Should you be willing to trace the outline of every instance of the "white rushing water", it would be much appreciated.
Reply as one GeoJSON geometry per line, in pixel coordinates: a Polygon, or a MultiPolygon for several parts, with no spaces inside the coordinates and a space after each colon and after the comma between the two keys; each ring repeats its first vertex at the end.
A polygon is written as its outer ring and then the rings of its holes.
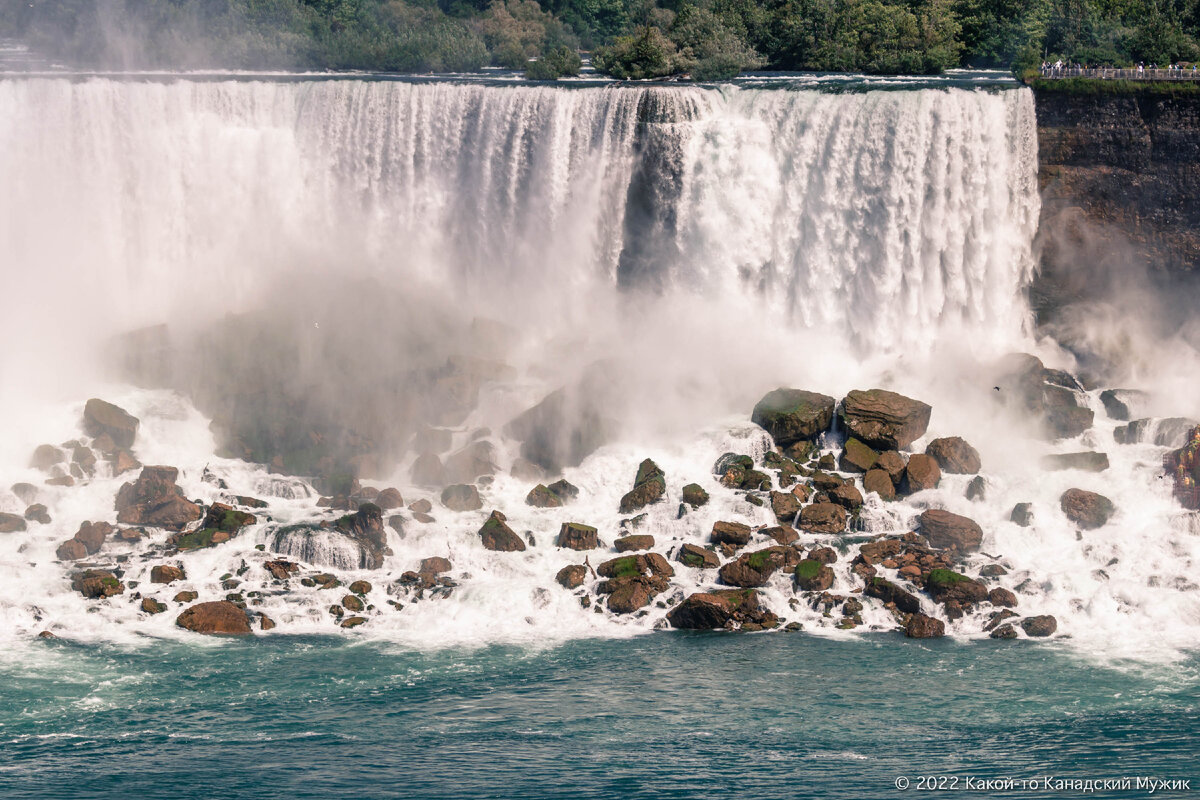
{"type": "MultiPolygon", "coordinates": [[[[35,482],[54,522],[0,537],[0,610],[6,637],[27,638],[44,628],[79,639],[177,635],[174,612],[151,617],[125,596],[96,604],[71,591],[53,550],[85,520],[109,519],[120,478],[99,477],[74,488],[50,488],[26,463],[35,444],[77,438],[83,399],[106,396],[143,420],[135,453],[142,462],[178,465],[187,496],[211,502],[224,494],[200,476],[207,465],[236,493],[265,497],[273,523],[300,522],[321,514],[304,485],[216,455],[207,420],[178,394],[114,383],[100,356],[110,337],[144,326],[219,324],[225,314],[288,302],[290,286],[369,278],[425,305],[499,319],[518,331],[520,344],[501,352],[516,374],[485,388],[478,407],[457,429],[456,445],[484,426],[492,430],[599,357],[622,363],[623,435],[565,474],[583,493],[566,509],[531,509],[522,502],[532,483],[502,473],[483,489],[483,511],[455,513],[438,506],[436,494],[409,485],[406,461],[373,483],[435,501],[434,524],[406,523],[383,570],[343,574],[371,580],[377,615],[360,633],[422,644],[623,635],[661,625],[663,609],[629,620],[595,612],[553,582],[558,568],[581,559],[551,545],[561,521],[590,522],[610,544],[621,519],[615,510],[641,459],[651,455],[668,474],[669,502],[654,507],[645,526],[665,551],[685,541],[701,543],[719,518],[770,524],[772,514],[719,487],[710,469],[720,453],[763,446],[748,411],[767,389],[789,384],[841,397],[847,389],[886,386],[932,403],[935,418],[925,439],[962,434],[982,452],[990,494],[985,502],[967,502],[961,475],[900,505],[868,501],[872,531],[903,531],[924,506],[943,506],[976,518],[985,529],[984,552],[1004,557],[1026,613],[1052,613],[1076,644],[1121,655],[1170,654],[1193,643],[1200,628],[1200,594],[1188,576],[1199,551],[1195,531],[1155,474],[1162,446],[1118,446],[1096,398],[1098,426],[1081,442],[1038,444],[989,404],[990,380],[977,365],[1012,349],[1061,358],[1052,343],[1034,343],[1023,292],[1031,277],[1038,209],[1034,107],[1029,91],[913,90],[838,94],[740,88],[557,88],[384,81],[140,81],[0,79],[0,232],[6,307],[0,318],[1,411],[11,423],[0,447],[0,485],[35,482]],[[448,598],[387,606],[391,581],[434,555],[449,557],[458,586],[448,598]],[[1056,506],[1068,486],[1102,490],[1119,506],[1115,521],[1081,541],[1056,506]],[[484,551],[475,533],[490,508],[503,509],[515,531],[532,531],[539,545],[519,555],[484,551]],[[1107,450],[1114,466],[1102,476],[1039,472],[1041,453],[1107,450]],[[680,488],[695,480],[711,491],[712,504],[676,520],[680,488]],[[1035,526],[1021,529],[1007,520],[1014,502],[1035,503],[1035,526]]],[[[182,556],[189,579],[152,595],[165,600],[184,587],[218,600],[222,575],[267,558],[255,544],[351,563],[335,544],[276,540],[262,523],[222,546],[182,556]]],[[[327,608],[343,594],[309,587],[256,601],[287,632],[337,630],[327,608]]],[[[764,591],[770,607],[786,619],[839,636],[805,605],[793,609],[791,584],[781,575],[764,591]]],[[[102,555],[128,555],[126,579],[147,581],[144,543],[109,545],[102,555]]],[[[714,585],[715,577],[679,568],[680,592],[714,585]]],[[[517,446],[492,432],[502,469],[513,463],[517,446]]],[[[981,635],[978,615],[950,626],[959,635],[981,635]]],[[[0,488],[0,511],[23,512],[24,502],[0,488]]],[[[837,592],[851,586],[848,554],[839,561],[837,592]]],[[[868,607],[864,622],[891,627],[888,612],[868,607]]],[[[1195,408],[1163,408],[1156,414],[1192,415],[1195,408]]],[[[331,323],[315,319],[311,338],[331,323]]]]}

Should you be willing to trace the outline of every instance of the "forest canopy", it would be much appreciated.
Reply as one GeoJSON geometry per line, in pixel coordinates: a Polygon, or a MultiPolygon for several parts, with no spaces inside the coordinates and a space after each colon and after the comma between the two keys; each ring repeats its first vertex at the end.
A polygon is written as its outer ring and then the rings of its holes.
{"type": "Polygon", "coordinates": [[[686,75],[698,80],[722,79],[753,69],[925,74],[960,66],[1024,69],[1044,61],[1117,66],[1190,62],[1200,57],[1200,0],[665,0],[79,0],[0,0],[0,38],[24,42],[39,54],[73,66],[119,69],[176,68],[310,69],[428,72],[474,71],[488,65],[526,71],[530,79],[549,80],[580,71],[579,51],[592,54],[593,65],[604,74],[631,79],[686,75]]]}

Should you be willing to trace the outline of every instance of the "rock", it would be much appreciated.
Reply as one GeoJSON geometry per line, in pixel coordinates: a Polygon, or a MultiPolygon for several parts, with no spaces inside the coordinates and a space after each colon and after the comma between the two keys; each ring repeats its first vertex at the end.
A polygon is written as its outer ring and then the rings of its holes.
{"type": "Polygon", "coordinates": [[[133,446],[140,421],[117,406],[99,399],[93,398],[87,401],[84,411],[83,426],[89,436],[97,437],[107,435],[117,447],[127,449],[133,446]]]}
{"type": "Polygon", "coordinates": [[[493,475],[497,472],[495,446],[483,439],[471,443],[446,458],[444,462],[446,480],[457,483],[471,483],[483,476],[493,475]]]}
{"type": "Polygon", "coordinates": [[[38,489],[32,484],[24,482],[20,482],[12,485],[11,490],[16,497],[23,503],[27,505],[33,504],[38,496],[38,489]]]}
{"type": "Polygon", "coordinates": [[[141,609],[145,612],[151,614],[158,614],[167,611],[167,606],[164,604],[152,598],[147,597],[142,600],[141,609]]]}
{"type": "Polygon", "coordinates": [[[929,455],[913,454],[908,461],[901,484],[901,493],[906,494],[913,494],[917,492],[936,488],[940,482],[941,472],[936,459],[929,455]]]}
{"type": "Polygon", "coordinates": [[[621,514],[628,514],[641,509],[662,499],[666,492],[665,476],[661,469],[650,459],[646,459],[640,464],[634,483],[634,488],[621,499],[619,509],[621,514]]]}
{"type": "Polygon", "coordinates": [[[142,467],[141,463],[129,452],[125,450],[117,450],[111,456],[109,460],[114,475],[120,475],[125,473],[142,467]]]}
{"type": "Polygon", "coordinates": [[[988,597],[988,590],[984,585],[965,576],[948,569],[937,568],[930,571],[926,577],[926,589],[936,602],[943,603],[953,601],[963,605],[981,602],[988,597]]]}
{"type": "Polygon", "coordinates": [[[514,459],[510,468],[510,474],[515,478],[521,481],[542,481],[546,475],[546,471],[541,467],[526,459],[521,457],[514,459]]]}
{"type": "Polygon", "coordinates": [[[614,546],[617,552],[628,552],[653,549],[655,542],[654,537],[650,535],[633,535],[615,539],[614,546]]]}
{"type": "Polygon", "coordinates": [[[9,513],[0,513],[0,533],[9,533],[25,531],[27,528],[26,520],[21,516],[9,513]]]}
{"type": "Polygon", "coordinates": [[[945,626],[942,621],[919,613],[911,613],[905,625],[905,636],[911,638],[938,638],[945,635],[945,626]]]}
{"type": "Polygon", "coordinates": [[[425,487],[434,488],[446,485],[446,475],[441,459],[435,454],[428,452],[423,452],[415,460],[411,469],[411,479],[414,484],[425,487]]]}
{"type": "Polygon", "coordinates": [[[66,455],[64,451],[57,447],[47,444],[43,444],[36,448],[31,458],[30,467],[44,472],[48,471],[57,464],[63,463],[66,459],[66,455]]]}
{"type": "Polygon", "coordinates": [[[368,621],[367,618],[360,616],[350,616],[340,622],[340,627],[346,629],[356,628],[364,624],[368,621]]]}
{"type": "Polygon", "coordinates": [[[243,528],[257,523],[257,519],[254,515],[222,503],[214,503],[208,509],[202,522],[194,531],[175,534],[168,538],[168,543],[172,544],[180,550],[191,550],[214,546],[235,537],[243,528]]]}
{"type": "Polygon", "coordinates": [[[527,550],[525,543],[506,523],[506,516],[494,509],[479,531],[482,543],[485,549],[501,552],[519,552],[527,550]]]}
{"type": "Polygon", "coordinates": [[[787,546],[799,540],[799,534],[789,525],[784,524],[761,530],[760,533],[769,537],[774,540],[777,544],[787,546]]]}
{"type": "Polygon", "coordinates": [[[56,551],[56,558],[63,561],[72,561],[84,558],[88,555],[86,548],[83,543],[75,539],[70,539],[60,545],[56,551]]]}
{"type": "Polygon", "coordinates": [[[23,515],[26,520],[36,522],[43,525],[51,523],[51,519],[48,513],[46,506],[42,504],[34,504],[27,507],[23,515]]]}
{"type": "Polygon", "coordinates": [[[765,395],[755,406],[752,413],[752,422],[764,428],[779,446],[785,447],[797,441],[814,439],[831,426],[836,402],[834,398],[821,394],[795,389],[780,388],[765,395]]]}
{"type": "Polygon", "coordinates": [[[832,587],[835,578],[833,570],[828,566],[820,561],[812,558],[808,558],[800,561],[796,566],[794,574],[794,581],[797,588],[806,591],[823,592],[832,587]]]}
{"type": "Polygon", "coordinates": [[[412,503],[407,508],[415,514],[427,514],[431,512],[433,507],[431,502],[427,499],[423,498],[412,503]]]}
{"type": "Polygon", "coordinates": [[[556,540],[556,546],[580,551],[594,549],[600,547],[596,528],[579,523],[567,522],[562,525],[556,540]]]}
{"type": "Polygon", "coordinates": [[[744,471],[743,476],[738,488],[747,491],[766,491],[770,489],[772,485],[770,477],[763,472],[751,469],[744,471]]]}
{"type": "Polygon", "coordinates": [[[659,592],[644,580],[638,579],[627,579],[619,582],[611,586],[607,606],[612,613],[625,614],[632,613],[648,605],[659,592]]]}
{"type": "Polygon", "coordinates": [[[198,598],[198,593],[194,591],[181,591],[174,596],[173,601],[179,603],[188,603],[192,602],[198,598]]]}
{"type": "Polygon", "coordinates": [[[889,474],[884,470],[876,468],[868,471],[863,478],[863,486],[866,491],[876,493],[882,500],[889,501],[896,499],[895,485],[889,474]]]}
{"type": "Polygon", "coordinates": [[[297,564],[286,560],[278,559],[268,561],[263,564],[264,569],[271,574],[274,579],[281,581],[285,581],[300,570],[297,564]]]}
{"type": "Polygon", "coordinates": [[[841,414],[845,429],[868,446],[884,450],[902,450],[926,433],[931,414],[931,407],[923,403],[890,391],[875,389],[866,391],[856,390],[849,392],[843,401],[841,414]]]}
{"type": "Polygon", "coordinates": [[[125,590],[125,586],[112,572],[96,569],[90,569],[72,575],[72,588],[82,594],[85,598],[94,599],[102,599],[122,594],[125,590]]]}
{"type": "Polygon", "coordinates": [[[386,488],[380,492],[374,500],[375,504],[384,510],[389,510],[403,507],[404,503],[401,493],[396,488],[386,488]]]}
{"type": "Polygon", "coordinates": [[[729,544],[738,547],[744,546],[749,543],[752,531],[749,526],[734,522],[719,521],[714,524],[710,537],[710,541],[716,544],[729,544]]]}
{"type": "Polygon", "coordinates": [[[1048,615],[1043,615],[1024,618],[1021,620],[1020,625],[1029,637],[1048,637],[1057,631],[1057,622],[1054,616],[1048,615]]]}
{"type": "MultiPolygon", "coordinates": [[[[364,580],[358,580],[351,583],[348,588],[353,593],[360,596],[368,594],[372,591],[372,584],[364,580]]],[[[439,559],[445,562],[446,567],[445,571],[450,569],[449,562],[444,559],[439,559]]],[[[422,562],[422,568],[424,569],[425,562],[422,562]]]]}
{"type": "Polygon", "coordinates": [[[1012,608],[1016,606],[1018,602],[1016,595],[1011,591],[1001,587],[997,587],[988,592],[988,599],[991,604],[995,606],[1012,608]]]}
{"type": "Polygon", "coordinates": [[[1010,515],[1010,521],[1022,527],[1028,527],[1032,524],[1033,516],[1033,507],[1031,503],[1019,503],[1014,506],[1010,515]]]}
{"type": "Polygon", "coordinates": [[[260,613],[259,618],[260,630],[267,631],[274,629],[277,625],[272,619],[265,614],[260,613]]]}
{"type": "Polygon", "coordinates": [[[1013,625],[1006,623],[992,630],[988,637],[993,639],[1004,640],[1016,639],[1018,635],[1013,625]]]}
{"type": "Polygon", "coordinates": [[[969,482],[965,492],[966,499],[973,501],[981,501],[986,499],[987,491],[987,481],[983,476],[977,475],[969,482]]]}
{"type": "Polygon", "coordinates": [[[334,524],[334,531],[343,535],[357,545],[358,553],[358,564],[349,568],[370,569],[377,569],[383,566],[384,557],[392,552],[387,544],[387,534],[383,524],[382,511],[379,506],[372,503],[363,503],[357,512],[339,518],[334,524]]]}
{"type": "Polygon", "coordinates": [[[229,601],[213,601],[198,604],[185,609],[176,620],[176,626],[198,633],[211,634],[246,635],[252,632],[246,613],[243,609],[229,601]]]}
{"type": "Polygon", "coordinates": [[[186,576],[184,570],[178,566],[170,565],[157,565],[152,568],[150,576],[150,582],[157,584],[169,584],[175,581],[185,580],[186,576]]]}
{"type": "Polygon", "coordinates": [[[1094,419],[1094,412],[1086,408],[1063,406],[1048,408],[1045,418],[1045,423],[1048,435],[1053,439],[1061,439],[1077,437],[1092,427],[1094,419]]]}
{"type": "Polygon", "coordinates": [[[1043,469],[1049,471],[1078,470],[1097,473],[1107,470],[1109,466],[1109,460],[1107,454],[1102,452],[1079,452],[1077,453],[1054,454],[1043,456],[1040,463],[1043,469]]]}
{"type": "Polygon", "coordinates": [[[941,549],[951,549],[961,553],[971,552],[978,549],[982,542],[982,529],[971,519],[941,509],[931,509],[920,514],[919,523],[920,529],[933,547],[941,549]]]}
{"type": "Polygon", "coordinates": [[[853,437],[848,437],[839,461],[839,468],[844,472],[866,473],[877,463],[879,455],[874,449],[853,437]]]}
{"type": "Polygon", "coordinates": [[[83,544],[89,555],[97,553],[101,548],[108,535],[112,533],[114,529],[111,524],[104,522],[96,522],[84,521],[73,538],[83,544]]]}
{"type": "Polygon", "coordinates": [[[809,552],[808,557],[810,559],[816,560],[823,564],[834,564],[838,559],[836,551],[829,547],[818,547],[809,552]]]}
{"type": "Polygon", "coordinates": [[[115,507],[118,513],[118,521],[128,525],[158,527],[179,531],[189,523],[201,518],[202,514],[200,507],[185,498],[182,491],[176,484],[178,469],[167,466],[145,466],[137,480],[123,485],[118,492],[115,507]]]}
{"type": "Polygon", "coordinates": [[[793,522],[801,506],[800,500],[792,492],[785,492],[771,491],[770,495],[771,507],[773,512],[780,523],[788,524],[793,522]]]}
{"type": "Polygon", "coordinates": [[[926,448],[926,454],[934,458],[943,472],[954,474],[977,474],[981,468],[981,459],[976,449],[960,437],[946,437],[933,440],[926,448]]]}
{"type": "Polygon", "coordinates": [[[1083,529],[1088,530],[1099,528],[1106,524],[1115,512],[1115,508],[1111,500],[1099,494],[1072,487],[1060,496],[1060,507],[1067,518],[1083,529]]]}
{"type": "Polygon", "coordinates": [[[861,493],[853,484],[848,483],[841,486],[836,487],[828,492],[830,501],[841,506],[851,512],[856,511],[862,507],[864,499],[861,493]]]}
{"type": "Polygon", "coordinates": [[[90,448],[80,446],[73,449],[72,458],[72,466],[76,465],[89,477],[95,475],[96,459],[95,455],[90,448]]]}
{"type": "Polygon", "coordinates": [[[720,566],[720,560],[716,553],[693,544],[682,544],[676,559],[680,563],[693,568],[716,568],[720,566]]]}
{"type": "Polygon", "coordinates": [[[889,450],[880,453],[879,457],[875,465],[875,468],[884,470],[890,477],[894,485],[899,486],[902,479],[907,462],[904,456],[896,450],[889,450]]]}
{"type": "Polygon", "coordinates": [[[341,605],[348,611],[355,612],[363,611],[365,605],[360,598],[353,594],[348,594],[343,597],[341,605]]]}
{"type": "Polygon", "coordinates": [[[865,563],[875,564],[898,555],[904,547],[904,543],[900,540],[893,538],[883,538],[864,543],[860,546],[859,555],[865,563]]]}
{"type": "Polygon", "coordinates": [[[867,580],[864,594],[887,603],[892,603],[901,612],[915,614],[920,612],[920,600],[914,595],[884,578],[876,576],[867,580]]]}
{"type": "Polygon", "coordinates": [[[564,504],[557,495],[550,491],[548,487],[542,484],[538,484],[526,496],[525,503],[531,506],[541,508],[549,508],[560,507],[564,504]]]}
{"type": "Polygon", "coordinates": [[[799,556],[794,549],[780,546],[773,546],[765,549],[743,554],[735,560],[727,563],[720,568],[719,575],[721,582],[727,585],[750,588],[763,586],[775,572],[797,561],[799,556]]]}
{"type": "Polygon", "coordinates": [[[846,511],[842,506],[827,502],[818,502],[805,507],[801,511],[799,521],[799,527],[808,532],[829,534],[843,532],[846,528],[848,516],[846,511]]]}
{"type": "Polygon", "coordinates": [[[569,590],[574,589],[580,586],[585,582],[587,575],[587,568],[583,565],[569,565],[562,568],[556,575],[555,579],[560,585],[569,590]]]}
{"type": "Polygon", "coordinates": [[[477,510],[481,509],[483,505],[476,486],[472,484],[455,484],[446,487],[441,494],[441,501],[444,506],[451,510],[460,512],[477,510]]]}
{"type": "Polygon", "coordinates": [[[560,499],[564,505],[578,498],[580,491],[578,488],[564,479],[561,479],[548,485],[549,491],[560,499]]]}
{"type": "Polygon", "coordinates": [[[1129,421],[1134,413],[1131,407],[1140,410],[1145,407],[1149,399],[1147,393],[1136,390],[1108,389],[1101,392],[1100,398],[1106,413],[1111,419],[1121,421],[1129,421]]]}
{"type": "MultiPolygon", "coordinates": [[[[422,560],[419,567],[419,573],[426,574],[437,575],[451,571],[452,565],[448,559],[441,557],[429,557],[422,560]]],[[[353,584],[350,591],[354,592],[353,584]]]]}
{"type": "Polygon", "coordinates": [[[753,625],[760,628],[777,626],[778,620],[774,615],[760,607],[757,593],[753,588],[694,593],[667,614],[667,621],[675,628],[699,630],[722,629],[732,624],[753,625]]]}
{"type": "Polygon", "coordinates": [[[606,403],[601,399],[609,396],[611,383],[615,377],[601,364],[599,369],[591,368],[579,383],[554,391],[536,405],[516,417],[505,426],[504,432],[509,438],[521,441],[520,456],[552,473],[560,472],[565,467],[578,465],[589,455],[611,438],[615,423],[605,415],[606,403]]]}
{"type": "Polygon", "coordinates": [[[694,508],[698,508],[707,504],[710,498],[708,493],[698,484],[692,483],[684,486],[682,490],[682,502],[686,503],[694,508]]]}

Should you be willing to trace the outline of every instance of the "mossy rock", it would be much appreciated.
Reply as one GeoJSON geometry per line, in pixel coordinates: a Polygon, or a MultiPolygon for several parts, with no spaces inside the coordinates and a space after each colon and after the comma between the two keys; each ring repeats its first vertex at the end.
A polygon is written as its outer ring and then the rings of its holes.
{"type": "Polygon", "coordinates": [[[706,490],[698,484],[693,483],[684,486],[682,490],[682,501],[695,508],[701,507],[707,504],[710,498],[706,490]]]}
{"type": "Polygon", "coordinates": [[[769,550],[761,550],[751,553],[747,557],[747,565],[752,569],[758,572],[762,572],[769,562],[772,554],[769,550]]]}
{"type": "Polygon", "coordinates": [[[639,567],[637,556],[627,556],[611,560],[608,567],[603,574],[614,579],[639,576],[643,573],[639,567]]]}
{"type": "Polygon", "coordinates": [[[930,571],[926,578],[926,585],[933,588],[948,588],[960,583],[971,581],[968,577],[948,569],[938,568],[930,571]]]}
{"type": "Polygon", "coordinates": [[[206,548],[213,546],[213,536],[220,531],[216,528],[202,528],[197,530],[180,535],[175,541],[175,546],[180,550],[190,550],[206,548]]]}
{"type": "Polygon", "coordinates": [[[805,559],[800,561],[795,570],[795,575],[798,580],[805,581],[809,581],[815,578],[818,574],[823,566],[822,562],[814,559],[805,559]]]}
{"type": "Polygon", "coordinates": [[[713,471],[715,475],[722,476],[731,469],[736,468],[747,470],[753,468],[753,460],[750,456],[737,454],[730,452],[722,455],[715,464],[713,471]]]}

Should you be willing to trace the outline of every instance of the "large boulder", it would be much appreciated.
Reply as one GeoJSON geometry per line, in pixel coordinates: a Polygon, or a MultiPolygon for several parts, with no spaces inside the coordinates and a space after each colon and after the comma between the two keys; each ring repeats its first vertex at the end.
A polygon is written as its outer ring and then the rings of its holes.
{"type": "Polygon", "coordinates": [[[913,613],[908,618],[904,628],[906,637],[913,638],[939,638],[945,635],[945,626],[942,621],[919,613],[913,613]]]}
{"type": "Polygon", "coordinates": [[[801,507],[800,499],[791,492],[770,491],[770,497],[771,509],[780,523],[788,524],[792,523],[801,507]]]}
{"type": "Polygon", "coordinates": [[[844,472],[865,473],[874,467],[878,460],[879,453],[854,437],[848,437],[839,460],[839,469],[844,472]]]}
{"type": "Polygon", "coordinates": [[[1091,409],[1069,406],[1056,406],[1047,410],[1045,417],[1045,424],[1048,436],[1052,439],[1060,439],[1073,438],[1080,435],[1092,427],[1094,419],[1094,413],[1091,409]]]}
{"type": "Polygon", "coordinates": [[[780,569],[793,565],[799,561],[799,554],[792,547],[772,546],[765,549],[743,554],[735,560],[727,563],[719,569],[719,578],[723,584],[747,588],[761,587],[780,569]]]}
{"type": "Polygon", "coordinates": [[[878,494],[885,501],[895,500],[896,496],[896,487],[888,473],[884,469],[873,468],[864,475],[863,486],[866,491],[878,494]]]}
{"type": "Polygon", "coordinates": [[[585,582],[587,575],[587,567],[583,565],[568,565],[559,570],[555,578],[556,582],[567,589],[574,589],[580,586],[585,582]]]}
{"type": "Polygon", "coordinates": [[[963,605],[982,602],[988,598],[988,590],[983,584],[951,570],[939,568],[930,571],[926,577],[926,589],[936,602],[943,603],[950,601],[955,601],[963,605]]]}
{"type": "Polygon", "coordinates": [[[445,488],[441,495],[441,501],[444,506],[453,511],[469,511],[481,509],[483,505],[477,487],[473,484],[454,484],[445,488]]]}
{"type": "Polygon", "coordinates": [[[506,516],[494,509],[479,531],[482,543],[485,549],[501,552],[520,552],[526,549],[525,542],[506,523],[506,516]]]}
{"type": "Polygon", "coordinates": [[[676,558],[678,562],[693,568],[715,568],[720,566],[720,558],[716,553],[694,544],[682,544],[676,558]]]}
{"type": "Polygon", "coordinates": [[[667,620],[674,628],[699,630],[718,629],[740,625],[757,629],[776,626],[778,621],[774,614],[761,608],[757,592],[752,589],[737,589],[697,593],[690,596],[668,613],[667,620]]]}
{"type": "Polygon", "coordinates": [[[611,612],[623,614],[631,613],[649,604],[653,598],[669,587],[668,578],[674,575],[673,570],[661,555],[652,553],[637,555],[626,555],[602,563],[597,569],[597,574],[606,579],[597,586],[598,593],[609,595],[607,606],[611,612]]]}
{"type": "Polygon", "coordinates": [[[526,496],[525,503],[533,507],[542,508],[554,508],[563,506],[563,501],[544,484],[537,484],[526,496]]]}
{"type": "Polygon", "coordinates": [[[633,489],[621,498],[619,509],[622,514],[632,513],[663,499],[666,493],[665,474],[651,459],[645,459],[640,465],[635,479],[633,489]]]}
{"type": "Polygon", "coordinates": [[[200,507],[185,498],[182,491],[176,484],[178,469],[168,466],[148,466],[143,468],[137,480],[123,485],[118,492],[115,505],[119,522],[130,525],[159,527],[177,531],[181,530],[188,524],[201,518],[202,514],[200,507]]]}
{"type": "Polygon", "coordinates": [[[682,502],[696,508],[702,507],[708,503],[710,498],[708,492],[698,484],[692,483],[684,486],[682,490],[682,502]]]}
{"type": "Polygon", "coordinates": [[[913,494],[918,492],[937,488],[941,478],[941,471],[937,460],[930,455],[914,454],[909,458],[901,483],[901,494],[913,494]]]}
{"type": "Polygon", "coordinates": [[[1115,512],[1115,507],[1111,500],[1100,494],[1083,490],[1076,488],[1072,488],[1063,493],[1060,498],[1060,507],[1067,518],[1083,529],[1087,530],[1099,528],[1106,524],[1115,512]]]}
{"type": "Polygon", "coordinates": [[[127,449],[133,446],[140,421],[117,406],[96,398],[87,400],[84,411],[83,426],[88,435],[95,437],[108,436],[117,447],[127,449]]]}
{"type": "Polygon", "coordinates": [[[802,530],[814,533],[830,534],[843,532],[846,528],[848,516],[847,511],[839,504],[827,502],[812,504],[803,508],[800,513],[799,526],[802,530]]]}
{"type": "Polygon", "coordinates": [[[556,539],[556,546],[581,551],[595,549],[599,547],[598,533],[595,527],[573,522],[567,522],[562,524],[560,531],[556,539]]]}
{"type": "Polygon", "coordinates": [[[614,541],[614,547],[617,552],[632,552],[652,549],[655,544],[655,538],[651,535],[641,534],[639,535],[631,535],[619,538],[614,541]]]}
{"type": "Polygon", "coordinates": [[[89,569],[72,575],[72,588],[80,593],[85,597],[91,599],[101,599],[115,596],[121,594],[125,591],[125,586],[114,573],[105,570],[89,569]]]}
{"type": "Polygon", "coordinates": [[[882,600],[885,604],[891,603],[901,612],[912,614],[919,613],[921,608],[919,599],[911,593],[884,578],[876,576],[867,580],[864,595],[882,600]]]}
{"type": "Polygon", "coordinates": [[[26,520],[20,515],[8,513],[0,513],[0,533],[9,533],[25,531],[27,528],[26,520]]]}
{"type": "Polygon", "coordinates": [[[926,433],[931,414],[931,407],[924,403],[887,390],[851,390],[843,401],[841,415],[845,427],[848,432],[869,446],[884,450],[902,450],[926,433]]]}
{"type": "Polygon", "coordinates": [[[715,544],[728,544],[737,547],[744,546],[749,543],[752,534],[751,527],[740,523],[723,521],[719,521],[714,524],[709,540],[715,544]]]}
{"type": "Polygon", "coordinates": [[[257,519],[254,515],[222,503],[214,503],[207,511],[199,527],[193,531],[171,535],[168,541],[180,550],[194,550],[218,545],[234,537],[245,527],[257,523],[257,519]]]}
{"type": "Polygon", "coordinates": [[[1055,617],[1051,615],[1042,615],[1022,619],[1020,623],[1027,635],[1031,637],[1047,637],[1053,634],[1057,629],[1057,622],[1055,617]]]}
{"type": "Polygon", "coordinates": [[[165,565],[157,565],[152,568],[150,578],[151,582],[157,584],[169,584],[176,581],[184,580],[186,576],[182,568],[177,566],[163,564],[165,565]]]}
{"type": "Polygon", "coordinates": [[[177,626],[197,633],[235,635],[250,635],[252,631],[246,612],[240,607],[229,601],[212,601],[198,604],[185,609],[176,620],[177,626]]]}
{"type": "Polygon", "coordinates": [[[486,440],[478,440],[467,445],[444,460],[445,480],[456,483],[471,483],[483,476],[494,475],[498,470],[496,463],[497,458],[495,446],[486,440]]]}
{"type": "Polygon", "coordinates": [[[780,388],[765,395],[753,408],[752,421],[765,429],[779,446],[785,447],[797,441],[814,439],[831,426],[836,402],[834,398],[821,394],[795,389],[780,388]]]}
{"type": "Polygon", "coordinates": [[[835,576],[832,569],[821,561],[813,558],[808,558],[797,562],[794,574],[794,582],[797,588],[804,591],[810,591],[823,592],[832,587],[835,576]]]}
{"type": "Polygon", "coordinates": [[[82,544],[89,555],[97,553],[101,548],[106,539],[114,530],[113,526],[106,522],[96,522],[84,521],[73,538],[82,544]]]}
{"type": "Polygon", "coordinates": [[[943,472],[954,474],[977,474],[981,468],[981,460],[978,451],[962,438],[957,436],[934,439],[926,448],[926,454],[934,458],[943,472]]]}
{"type": "Polygon", "coordinates": [[[445,469],[441,460],[435,453],[423,452],[417,456],[411,468],[411,478],[413,483],[419,486],[430,488],[442,487],[447,483],[445,469]]]}
{"type": "Polygon", "coordinates": [[[978,549],[982,542],[983,531],[978,524],[969,518],[940,509],[930,509],[921,514],[919,520],[920,531],[924,534],[933,547],[953,550],[964,554],[978,549]]]}
{"type": "Polygon", "coordinates": [[[374,502],[384,510],[390,510],[402,507],[404,504],[403,498],[399,490],[393,487],[389,487],[381,491],[376,498],[374,502]]]}

